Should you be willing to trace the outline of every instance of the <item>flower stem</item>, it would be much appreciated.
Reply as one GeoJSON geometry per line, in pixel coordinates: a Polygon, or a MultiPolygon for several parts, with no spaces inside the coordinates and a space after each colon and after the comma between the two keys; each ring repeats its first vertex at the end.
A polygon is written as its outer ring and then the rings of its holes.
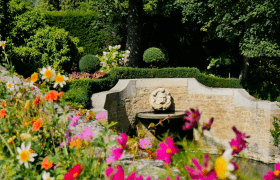
{"type": "Polygon", "coordinates": [[[0,137],[7,147],[10,152],[11,155],[14,156],[14,154],[12,150],[2,135],[0,133],[0,137]]]}

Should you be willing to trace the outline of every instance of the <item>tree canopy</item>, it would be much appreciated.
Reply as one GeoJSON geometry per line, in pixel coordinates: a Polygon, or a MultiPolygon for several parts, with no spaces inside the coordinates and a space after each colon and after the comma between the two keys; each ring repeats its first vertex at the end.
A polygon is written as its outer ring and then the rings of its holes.
{"type": "Polygon", "coordinates": [[[279,24],[280,4],[280,0],[202,0],[176,0],[176,6],[182,8],[183,22],[195,22],[201,25],[201,31],[204,31],[208,33],[207,39],[212,39],[216,37],[221,38],[225,38],[228,42],[233,42],[235,38],[238,38],[240,54],[250,58],[261,57],[265,56],[268,57],[280,57],[280,36],[279,31],[280,29],[279,24]]]}

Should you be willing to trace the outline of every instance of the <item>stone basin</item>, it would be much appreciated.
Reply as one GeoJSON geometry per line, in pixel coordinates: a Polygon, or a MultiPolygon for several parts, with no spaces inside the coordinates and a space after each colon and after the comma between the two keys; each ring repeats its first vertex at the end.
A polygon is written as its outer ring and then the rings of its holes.
{"type": "Polygon", "coordinates": [[[139,118],[150,119],[164,119],[169,116],[169,119],[176,119],[181,118],[184,114],[185,116],[185,111],[181,110],[177,110],[175,111],[149,111],[137,113],[137,117],[139,118]]]}

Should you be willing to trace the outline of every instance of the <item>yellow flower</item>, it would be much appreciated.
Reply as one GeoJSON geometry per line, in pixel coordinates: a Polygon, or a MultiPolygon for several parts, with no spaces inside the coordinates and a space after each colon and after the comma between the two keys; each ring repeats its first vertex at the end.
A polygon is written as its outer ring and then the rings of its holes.
{"type": "Polygon", "coordinates": [[[38,73],[33,73],[31,76],[31,81],[35,83],[37,80],[38,82],[38,73]]]}
{"type": "Polygon", "coordinates": [[[19,159],[19,163],[20,165],[24,163],[25,167],[28,168],[28,161],[32,162],[34,161],[34,157],[38,155],[36,153],[32,153],[29,151],[31,146],[31,143],[30,143],[25,147],[24,141],[21,145],[21,148],[17,147],[17,152],[20,154],[15,158],[19,159]]]}
{"type": "Polygon", "coordinates": [[[53,81],[56,75],[55,74],[55,70],[53,70],[49,65],[48,68],[43,67],[43,68],[40,72],[43,76],[42,75],[42,80],[46,79],[47,81],[51,81],[49,80],[53,81]]]}
{"type": "Polygon", "coordinates": [[[9,137],[8,144],[12,145],[10,144],[13,144],[13,142],[16,138],[16,136],[14,136],[10,138],[9,137]]]}
{"type": "Polygon", "coordinates": [[[217,175],[218,179],[236,179],[236,176],[229,172],[234,170],[234,165],[229,161],[231,160],[233,156],[232,155],[232,148],[229,148],[228,150],[227,148],[223,155],[217,158],[215,162],[215,168],[214,168],[217,175]]]}
{"type": "Polygon", "coordinates": [[[65,76],[60,74],[59,72],[55,77],[54,89],[55,87],[56,89],[56,87],[59,83],[60,87],[64,87],[62,86],[66,84],[65,80],[66,82],[68,80],[68,77],[65,76]]]}
{"type": "Polygon", "coordinates": [[[24,106],[25,109],[29,108],[30,102],[30,100],[27,100],[25,104],[25,108],[24,106]]]}

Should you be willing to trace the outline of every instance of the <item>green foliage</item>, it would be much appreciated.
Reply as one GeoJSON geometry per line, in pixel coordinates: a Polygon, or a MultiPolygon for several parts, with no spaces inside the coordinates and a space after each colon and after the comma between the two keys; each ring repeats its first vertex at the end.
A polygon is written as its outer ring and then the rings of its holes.
{"type": "Polygon", "coordinates": [[[17,58],[23,62],[25,67],[32,72],[33,72],[39,68],[46,66],[52,66],[56,70],[62,72],[62,66],[76,57],[72,55],[82,53],[83,49],[77,46],[78,42],[79,42],[78,38],[70,36],[68,32],[63,29],[61,29],[54,27],[45,26],[44,28],[40,28],[36,31],[35,35],[26,40],[26,45],[19,46],[14,48],[13,51],[17,56],[17,58]]]}
{"type": "Polygon", "coordinates": [[[144,62],[153,64],[157,65],[162,64],[169,61],[165,58],[165,54],[158,48],[152,47],[146,50],[145,51],[143,55],[143,58],[144,62]]]}
{"type": "Polygon", "coordinates": [[[224,38],[231,43],[235,38],[239,37],[239,48],[242,55],[252,58],[265,56],[270,57],[280,57],[280,41],[278,15],[280,13],[280,9],[276,5],[280,2],[271,0],[259,1],[239,1],[231,0],[227,1],[219,0],[201,0],[197,1],[183,0],[177,0],[176,5],[182,9],[183,17],[183,22],[188,22],[193,21],[200,25],[202,31],[207,32],[208,36],[206,39],[210,40],[215,37],[224,38]]]}
{"type": "Polygon", "coordinates": [[[270,132],[273,138],[273,142],[274,146],[278,146],[278,145],[280,141],[280,118],[274,117],[274,119],[272,123],[274,128],[275,129],[271,129],[270,132]]]}
{"type": "Polygon", "coordinates": [[[59,28],[63,28],[71,34],[69,35],[79,38],[79,46],[84,47],[84,51],[83,55],[90,54],[100,54],[108,45],[117,44],[121,41],[120,37],[117,33],[116,28],[108,26],[102,22],[98,21],[99,18],[97,13],[93,11],[89,11],[85,12],[81,11],[44,11],[45,17],[49,26],[55,26],[59,28]]]}
{"type": "Polygon", "coordinates": [[[255,97],[259,99],[265,100],[276,101],[280,101],[280,83],[279,85],[280,77],[280,58],[271,58],[263,57],[261,58],[252,58],[250,62],[250,67],[248,73],[248,77],[246,80],[242,80],[242,86],[247,89],[247,91],[255,97]]]}
{"type": "Polygon", "coordinates": [[[46,25],[46,21],[42,13],[41,13],[37,10],[31,10],[33,11],[28,11],[20,15],[15,17],[13,23],[12,21],[12,26],[13,26],[10,33],[10,38],[11,42],[10,44],[11,50],[14,46],[17,47],[24,44],[25,44],[26,40],[30,38],[30,36],[34,35],[38,29],[43,27],[46,25]]]}
{"type": "Polygon", "coordinates": [[[81,72],[93,73],[100,69],[100,62],[99,58],[93,55],[86,55],[82,57],[79,62],[79,68],[81,72]]]}

